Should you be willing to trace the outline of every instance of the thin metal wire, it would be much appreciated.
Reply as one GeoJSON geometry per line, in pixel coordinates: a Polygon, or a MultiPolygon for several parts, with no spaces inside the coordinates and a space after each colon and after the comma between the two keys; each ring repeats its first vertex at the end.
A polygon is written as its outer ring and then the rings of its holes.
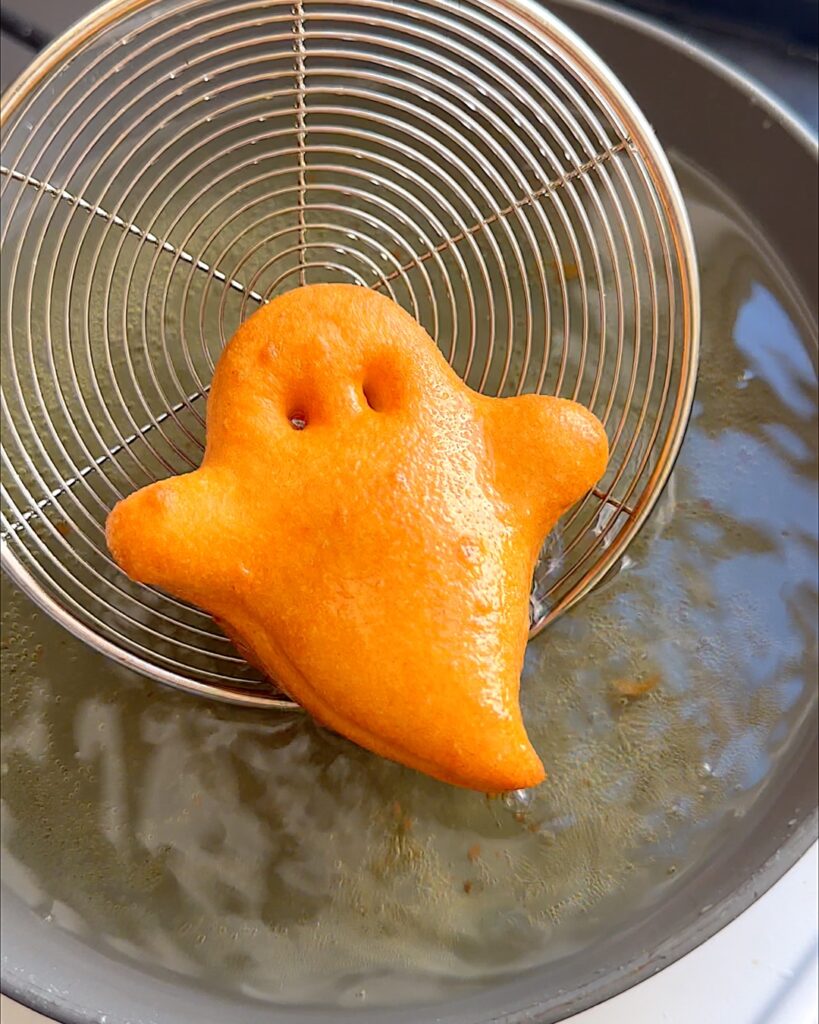
{"type": "Polygon", "coordinates": [[[107,220],[143,241],[155,246],[165,252],[174,254],[181,260],[211,275],[216,279],[230,288],[249,295],[253,300],[263,303],[264,299],[261,294],[246,289],[244,285],[234,279],[227,279],[225,275],[202,260],[194,257],[183,249],[177,249],[169,242],[159,238],[151,232],[142,229],[132,222],[127,222],[117,215],[109,213],[97,205],[92,205],[79,196],[74,195],[68,191],[0,164],[0,175],[19,181],[55,198],[63,199],[80,209],[107,220]]]}
{"type": "Polygon", "coordinates": [[[157,477],[195,467],[204,446],[204,398],[219,350],[252,308],[296,284],[341,279],[381,290],[406,307],[433,334],[447,358],[472,386],[491,394],[558,393],[586,402],[605,422],[613,455],[605,480],[565,517],[558,534],[560,557],[545,557],[534,582],[535,632],[609,573],[646,517],[672,466],[690,409],[698,347],[698,297],[692,242],[678,190],[657,142],[633,104],[601,63],[553,18],[520,0],[299,0],[293,3],[240,0],[118,0],[105,6],[71,38],[58,42],[9,93],[3,108],[2,225],[2,557],[13,579],[71,631],[129,667],[190,691],[253,705],[289,706],[252,674],[204,613],[130,582],[112,565],[104,543],[104,516],[118,498],[157,477]]]}
{"type": "Polygon", "coordinates": [[[306,214],[306,175],[307,171],[306,150],[306,118],[304,17],[302,0],[298,0],[293,8],[296,59],[295,64],[296,94],[296,130],[298,150],[298,244],[299,266],[299,284],[303,286],[306,282],[306,239],[307,235],[306,214]]]}

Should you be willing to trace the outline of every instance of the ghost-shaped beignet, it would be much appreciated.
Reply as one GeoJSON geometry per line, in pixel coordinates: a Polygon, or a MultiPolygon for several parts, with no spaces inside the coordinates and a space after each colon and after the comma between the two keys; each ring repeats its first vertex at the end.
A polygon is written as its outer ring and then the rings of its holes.
{"type": "Polygon", "coordinates": [[[608,453],[605,431],[594,416],[576,403],[540,396],[497,399],[477,395],[458,378],[422,327],[390,299],[356,285],[314,285],[291,291],[259,310],[240,328],[219,359],[208,404],[206,454],[199,470],[147,486],[118,504],[108,517],[107,540],[114,559],[129,576],[203,608],[217,619],[242,653],[324,724],[372,751],[453,784],[494,793],[539,784],[545,771],[526,734],[519,707],[519,683],[528,631],[528,603],[534,565],[544,539],[559,517],[603,475],[608,453]]]}

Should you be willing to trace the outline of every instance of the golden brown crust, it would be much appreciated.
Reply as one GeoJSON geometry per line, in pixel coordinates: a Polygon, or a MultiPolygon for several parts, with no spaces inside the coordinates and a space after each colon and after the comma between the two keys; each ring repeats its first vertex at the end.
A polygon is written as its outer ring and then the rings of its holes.
{"type": "Polygon", "coordinates": [[[476,395],[456,377],[424,330],[394,302],[360,287],[319,284],[287,293],[256,313],[237,332],[218,363],[208,407],[208,445],[201,469],[141,490],[118,505],[110,515],[106,534],[114,558],[132,578],[160,587],[211,612],[251,659],[320,720],[369,749],[454,784],[491,792],[531,786],[544,779],[543,766],[527,738],[518,706],[519,679],[527,637],[530,578],[542,541],[560,514],[597,482],[606,467],[607,445],[602,427],[590,413],[574,403],[537,396],[498,400],[476,395]]]}

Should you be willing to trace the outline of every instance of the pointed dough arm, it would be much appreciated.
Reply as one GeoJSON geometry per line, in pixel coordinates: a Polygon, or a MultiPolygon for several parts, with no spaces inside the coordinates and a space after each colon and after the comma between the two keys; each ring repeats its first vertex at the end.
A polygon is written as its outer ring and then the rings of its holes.
{"type": "Polygon", "coordinates": [[[235,564],[230,567],[230,553],[226,549],[224,524],[231,521],[232,489],[223,484],[214,487],[213,470],[202,468],[188,474],[157,482],[134,493],[118,503],[109,515],[106,524],[106,540],[115,561],[129,577],[139,582],[158,587],[209,610],[213,609],[214,597],[224,592],[235,572],[235,564]],[[150,524],[150,543],[146,543],[146,524],[150,524]]]}
{"type": "Polygon", "coordinates": [[[496,478],[502,494],[515,496],[537,529],[548,532],[560,516],[595,485],[604,474],[608,459],[608,443],[604,429],[599,420],[583,406],[569,400],[537,395],[526,395],[502,400],[493,400],[487,410],[489,430],[495,456],[496,478]]]}

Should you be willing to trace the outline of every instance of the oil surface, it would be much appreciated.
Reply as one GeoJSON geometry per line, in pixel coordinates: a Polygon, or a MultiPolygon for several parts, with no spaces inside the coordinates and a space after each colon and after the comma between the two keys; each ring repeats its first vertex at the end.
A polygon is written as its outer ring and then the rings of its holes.
{"type": "Polygon", "coordinates": [[[697,867],[739,814],[748,813],[815,701],[817,580],[816,349],[773,259],[704,181],[678,167],[697,239],[703,287],[703,345],[698,396],[681,458],[660,504],[615,576],[529,645],[522,688],[525,717],[551,778],[537,791],[496,800],[445,786],[374,757],[321,730],[299,713],[264,715],[194,700],[140,680],[89,652],[3,583],[3,869],[5,882],[53,924],[153,970],[172,971],[206,987],[274,1001],[362,1005],[429,999],[534,964],[555,961],[586,945],[601,926],[615,928],[623,906],[654,901],[697,867]]]}

